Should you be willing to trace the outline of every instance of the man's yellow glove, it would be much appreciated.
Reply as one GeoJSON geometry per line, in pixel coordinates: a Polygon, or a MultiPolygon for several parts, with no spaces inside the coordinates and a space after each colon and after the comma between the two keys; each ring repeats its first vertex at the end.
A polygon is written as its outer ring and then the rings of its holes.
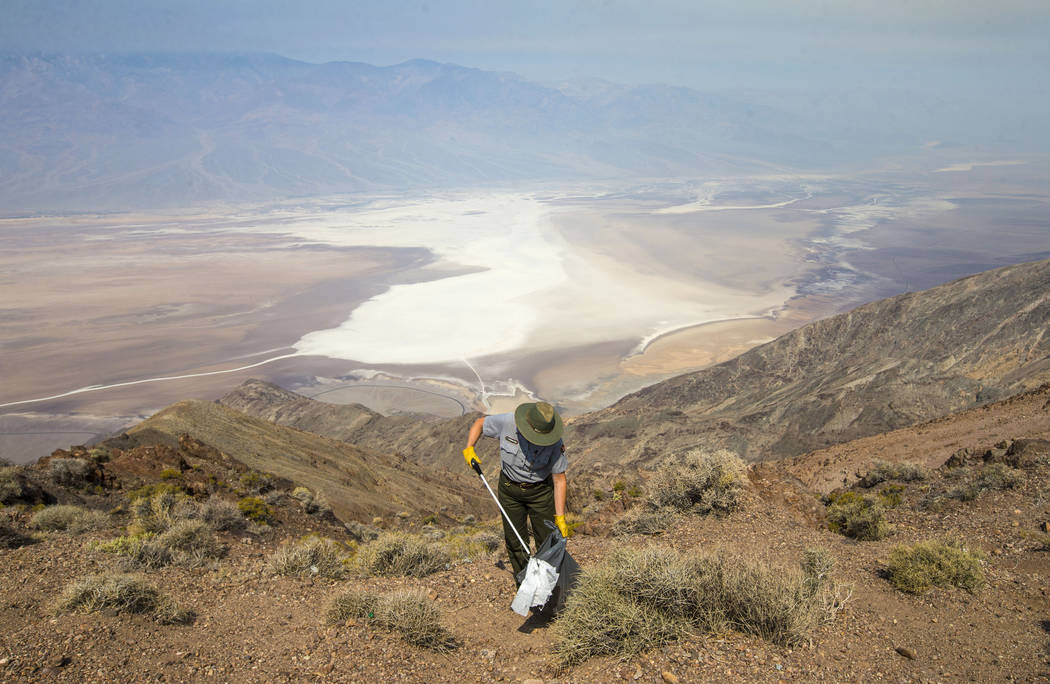
{"type": "Polygon", "coordinates": [[[561,533],[563,537],[568,538],[570,535],[570,531],[568,526],[563,515],[555,515],[554,520],[556,525],[561,533]]]}
{"type": "Polygon", "coordinates": [[[477,462],[480,466],[480,459],[477,455],[473,446],[469,446],[463,450],[463,454],[468,467],[474,468],[474,462],[477,462]]]}

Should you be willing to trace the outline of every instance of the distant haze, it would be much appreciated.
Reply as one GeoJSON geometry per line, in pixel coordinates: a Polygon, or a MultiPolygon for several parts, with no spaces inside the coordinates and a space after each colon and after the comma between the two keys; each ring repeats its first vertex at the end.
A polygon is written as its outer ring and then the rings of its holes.
{"type": "Polygon", "coordinates": [[[805,94],[755,91],[722,94],[664,85],[628,86],[593,80],[551,86],[511,74],[416,59],[390,67],[348,62],[313,64],[271,55],[179,54],[115,55],[8,55],[0,60],[0,211],[9,213],[172,207],[219,201],[252,201],[321,194],[534,182],[683,177],[792,171],[874,163],[889,156],[923,154],[926,163],[940,166],[1046,152],[1045,116],[1040,110],[1011,105],[1001,117],[991,111],[1007,103],[973,107],[965,97],[948,98],[903,90],[852,90],[805,94]]]}

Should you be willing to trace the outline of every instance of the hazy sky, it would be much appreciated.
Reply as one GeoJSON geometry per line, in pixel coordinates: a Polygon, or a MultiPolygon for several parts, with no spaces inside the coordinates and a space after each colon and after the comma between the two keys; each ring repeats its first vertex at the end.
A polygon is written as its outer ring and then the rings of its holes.
{"type": "Polygon", "coordinates": [[[542,81],[591,76],[622,82],[664,82],[703,88],[832,85],[906,85],[935,90],[942,87],[1022,87],[1047,92],[1050,75],[1050,4],[1047,0],[521,0],[304,0],[298,3],[275,0],[0,0],[0,50],[60,52],[208,51],[271,52],[312,62],[343,60],[390,64],[419,57],[488,69],[508,70],[542,81]]]}

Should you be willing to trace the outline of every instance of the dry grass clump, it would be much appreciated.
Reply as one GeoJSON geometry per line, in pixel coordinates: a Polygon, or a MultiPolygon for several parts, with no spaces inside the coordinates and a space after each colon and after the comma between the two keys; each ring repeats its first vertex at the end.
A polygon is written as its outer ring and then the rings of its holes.
{"type": "Polygon", "coordinates": [[[331,508],[324,494],[319,492],[315,493],[305,487],[299,486],[292,490],[291,496],[296,499],[302,504],[304,512],[311,515],[323,515],[330,512],[331,508]]]}
{"type": "Polygon", "coordinates": [[[422,577],[445,568],[451,560],[448,553],[441,545],[426,540],[420,536],[401,532],[388,532],[381,535],[374,541],[363,546],[357,556],[357,565],[368,574],[373,575],[422,577]]]}
{"type": "Polygon", "coordinates": [[[181,609],[156,589],[137,576],[124,574],[104,574],[86,577],[67,585],[60,596],[56,606],[58,611],[69,612],[81,612],[112,611],[118,613],[146,613],[162,624],[183,624],[193,621],[193,612],[181,609]]]}
{"type": "Polygon", "coordinates": [[[325,617],[330,624],[341,623],[353,618],[370,620],[382,627],[398,633],[408,642],[420,647],[441,651],[449,650],[455,646],[451,633],[443,626],[440,608],[429,597],[424,589],[415,588],[395,591],[380,595],[368,591],[351,590],[335,598],[325,617]]]}
{"type": "Polygon", "coordinates": [[[695,450],[680,459],[668,463],[659,468],[649,482],[648,502],[652,508],[670,507],[685,510],[691,508],[701,513],[728,514],[740,504],[740,495],[745,485],[745,465],[739,457],[726,450],[709,451],[695,450]]]}
{"type": "Polygon", "coordinates": [[[268,566],[271,572],[282,575],[307,577],[312,576],[338,579],[345,575],[348,556],[336,541],[316,536],[309,536],[295,543],[284,545],[269,557],[268,566]]]}
{"type": "Polygon", "coordinates": [[[215,538],[213,529],[205,522],[198,520],[183,520],[175,523],[162,533],[142,532],[123,536],[94,545],[97,550],[122,556],[126,567],[130,569],[156,569],[173,563],[187,567],[200,567],[223,556],[227,549],[215,538]]]}
{"type": "Polygon", "coordinates": [[[886,520],[884,507],[877,499],[848,491],[832,495],[827,498],[827,510],[828,526],[830,530],[861,541],[872,541],[884,538],[892,532],[892,528],[886,520]]]}
{"type": "Polygon", "coordinates": [[[894,480],[904,482],[909,482],[925,480],[928,476],[928,472],[920,465],[912,463],[894,463],[882,460],[876,460],[870,466],[868,471],[858,483],[860,487],[869,488],[886,481],[894,480]]]}
{"type": "Polygon", "coordinates": [[[48,463],[49,475],[56,484],[67,486],[78,486],[83,484],[87,481],[91,468],[87,460],[76,458],[53,458],[48,463]]]}
{"type": "Polygon", "coordinates": [[[584,573],[552,630],[555,638],[554,656],[563,665],[568,666],[598,655],[629,655],[670,642],[690,630],[717,631],[730,627],[762,636],[778,644],[791,645],[805,640],[816,625],[833,615],[845,599],[833,597],[842,590],[830,581],[830,564],[824,556],[806,559],[807,566],[820,571],[800,572],[725,553],[706,555],[684,554],[669,548],[652,547],[645,549],[622,549],[610,555],[603,564],[584,573]]]}
{"type": "Polygon", "coordinates": [[[55,505],[43,508],[33,515],[29,525],[37,529],[51,531],[66,531],[74,534],[107,528],[110,524],[110,516],[102,511],[92,510],[74,505],[55,505]]]}
{"type": "Polygon", "coordinates": [[[669,525],[673,517],[677,514],[677,510],[669,507],[661,508],[656,508],[645,505],[633,507],[623,514],[612,526],[612,533],[616,536],[623,536],[632,534],[655,535],[662,533],[669,525]]]}
{"type": "Polygon", "coordinates": [[[968,550],[960,540],[926,540],[909,546],[899,545],[891,553],[887,570],[889,581],[898,589],[906,593],[921,594],[933,587],[957,586],[971,593],[982,587],[984,583],[982,564],[984,557],[980,552],[968,550]]]}
{"type": "Polygon", "coordinates": [[[130,507],[134,520],[133,527],[135,532],[148,532],[161,533],[183,518],[192,515],[192,508],[185,505],[189,498],[180,489],[170,484],[163,484],[138,490],[128,495],[131,499],[130,507]]]}
{"type": "Polygon", "coordinates": [[[1000,490],[1011,489],[1021,485],[1025,479],[1025,472],[1002,463],[991,463],[982,468],[976,482],[977,487],[982,490],[1000,490]]]}
{"type": "Polygon", "coordinates": [[[236,504],[215,495],[199,505],[198,514],[199,518],[216,530],[225,531],[236,531],[244,529],[247,525],[247,521],[236,504]]]}
{"type": "Polygon", "coordinates": [[[499,550],[503,545],[504,541],[502,536],[491,530],[470,530],[463,532],[455,532],[451,533],[443,539],[442,543],[451,559],[461,561],[474,559],[487,556],[499,550]]]}

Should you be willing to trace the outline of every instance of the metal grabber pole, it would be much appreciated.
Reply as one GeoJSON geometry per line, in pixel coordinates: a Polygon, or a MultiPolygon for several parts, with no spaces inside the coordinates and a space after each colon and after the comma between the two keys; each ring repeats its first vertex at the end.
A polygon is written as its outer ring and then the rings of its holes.
{"type": "Polygon", "coordinates": [[[528,557],[531,558],[529,547],[524,541],[495,494],[487,481],[477,460],[472,460],[471,465],[474,470],[479,476],[495,502],[503,516],[514,533],[528,557]]]}

